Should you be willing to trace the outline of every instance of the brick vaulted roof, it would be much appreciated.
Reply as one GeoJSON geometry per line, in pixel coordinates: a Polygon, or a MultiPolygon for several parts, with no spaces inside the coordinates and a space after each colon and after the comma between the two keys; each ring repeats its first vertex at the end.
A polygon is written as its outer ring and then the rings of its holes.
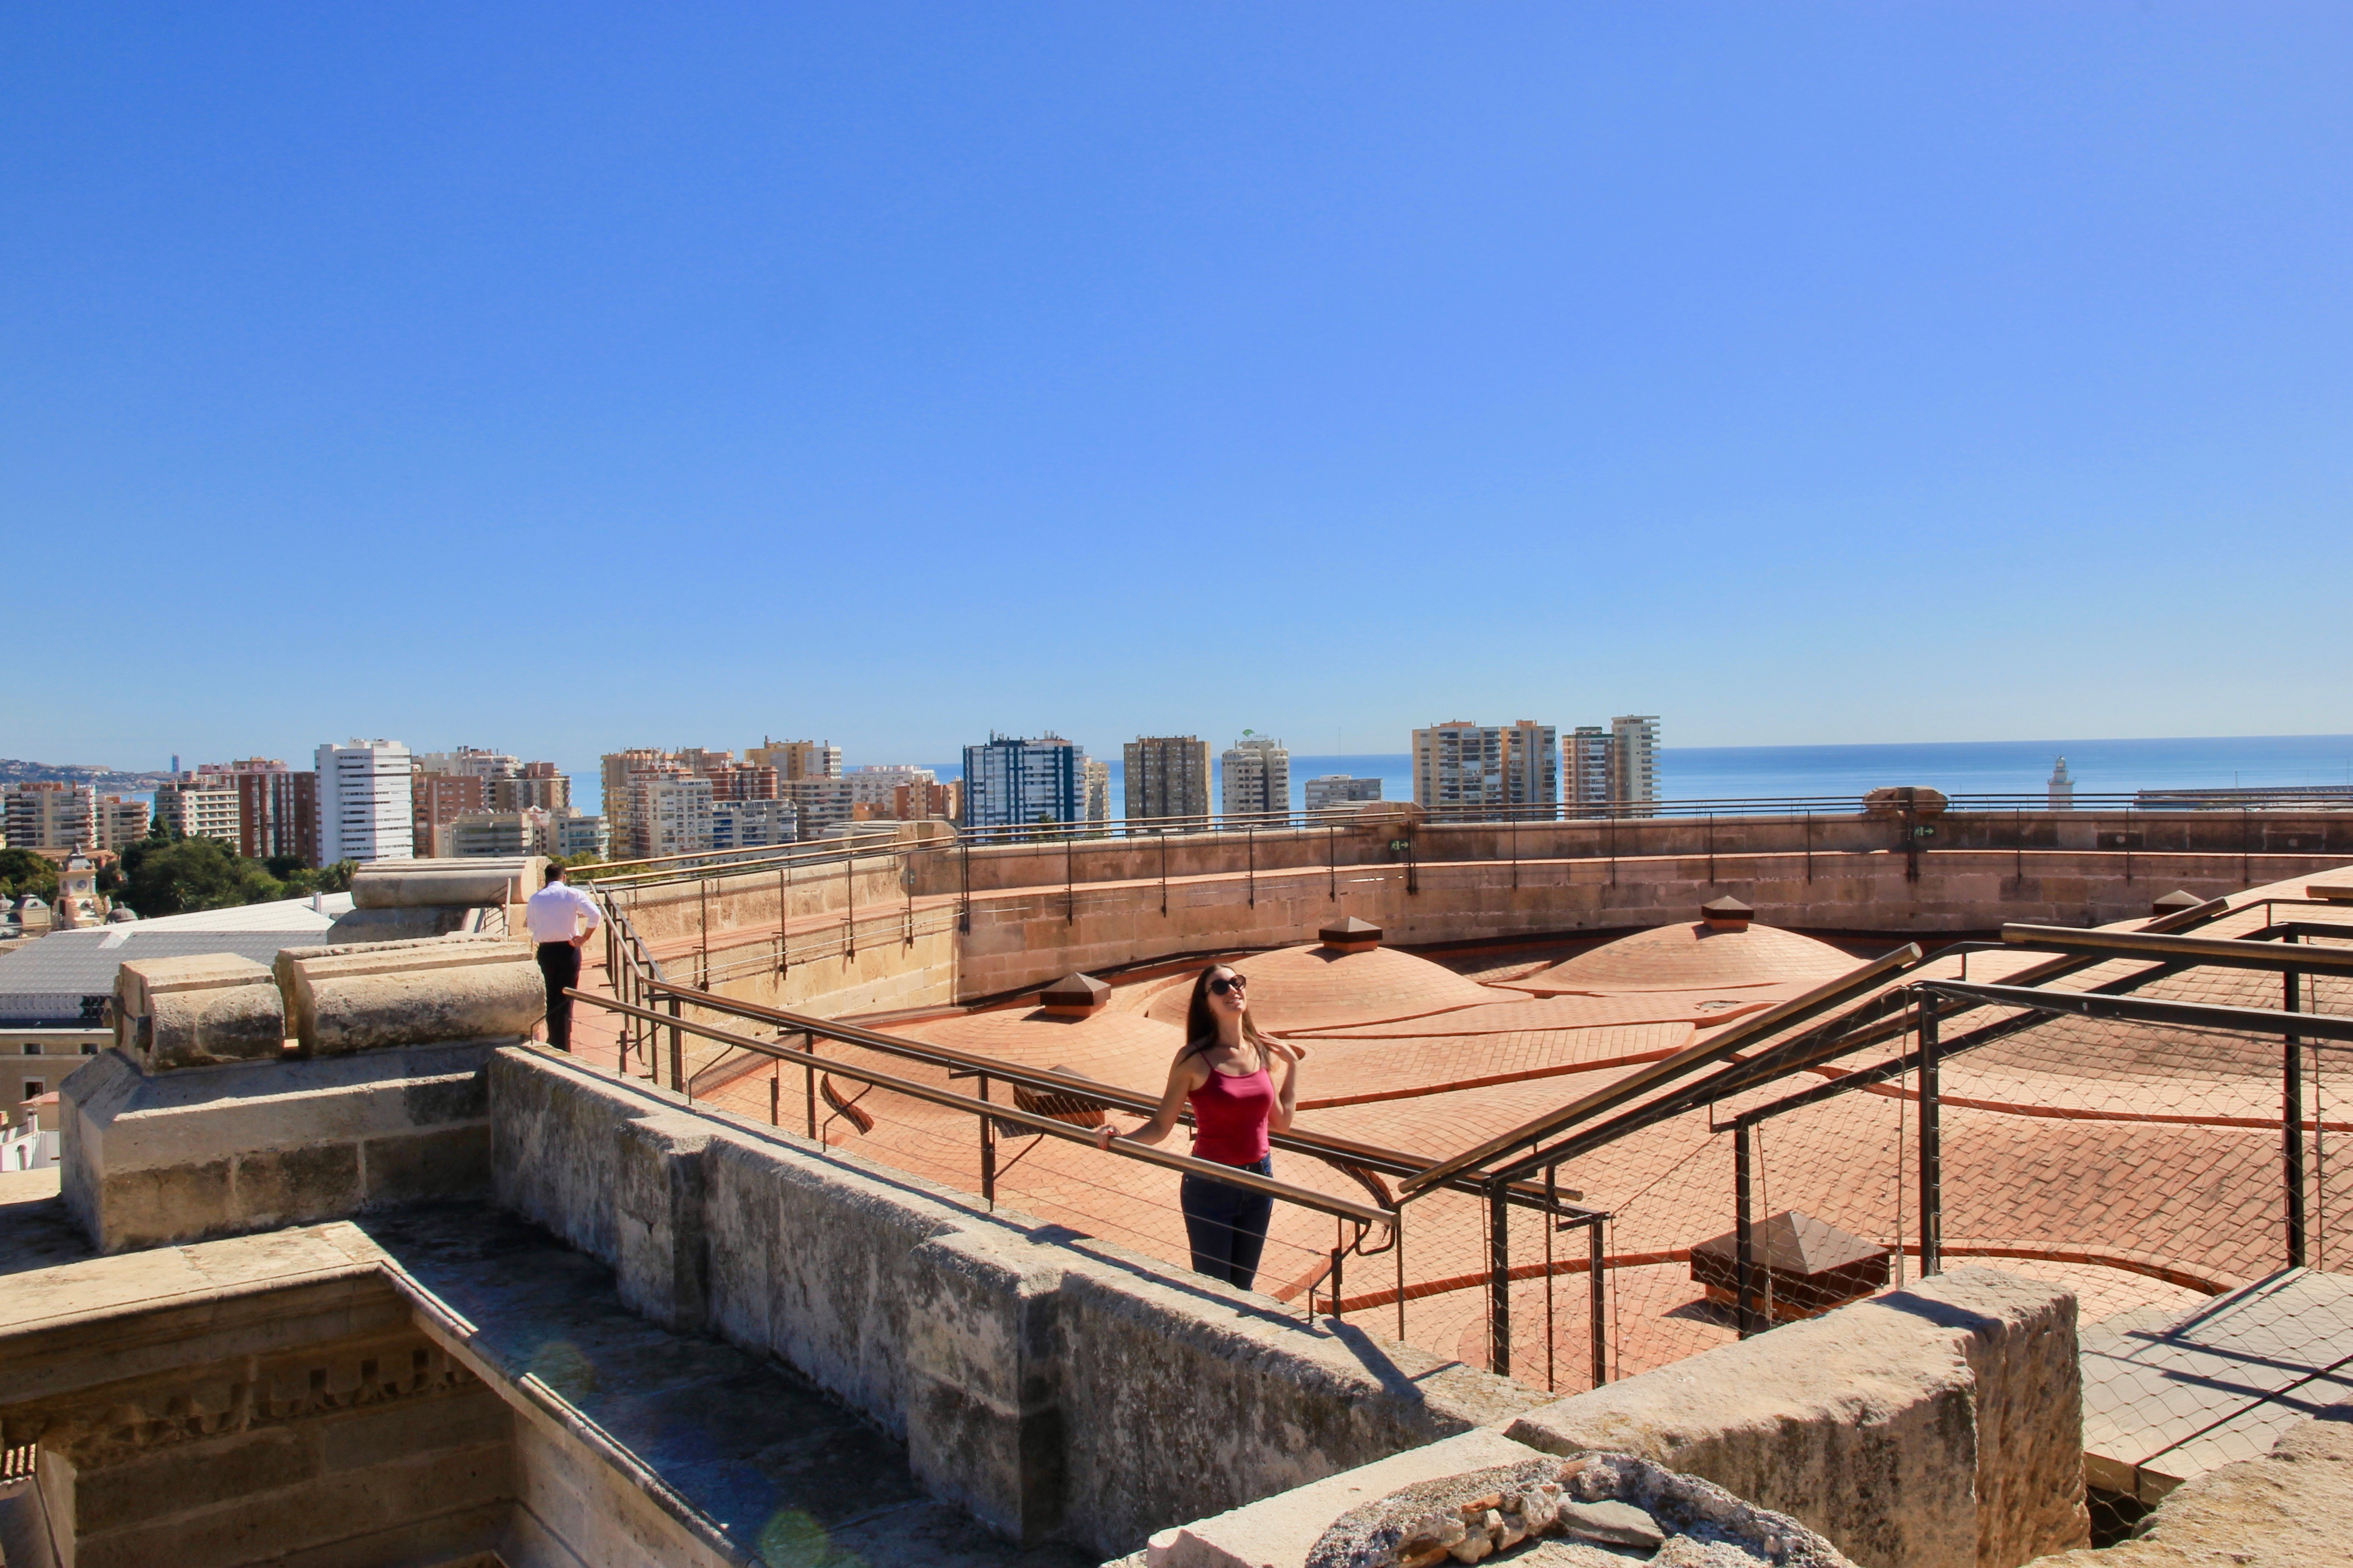
{"type": "Polygon", "coordinates": [[[1795,981],[1815,983],[1836,978],[1857,968],[1860,961],[1829,943],[1786,930],[1754,924],[1742,931],[1716,929],[1703,921],[1654,928],[1607,943],[1514,983],[1515,988],[1536,992],[1584,991],[1598,994],[1635,991],[1705,990],[1795,981]]]}
{"type": "MultiPolygon", "coordinates": [[[[1420,1017],[1461,1008],[1510,1001],[1510,995],[1472,981],[1426,959],[1388,948],[1343,954],[1322,945],[1303,945],[1257,953],[1236,962],[1231,967],[1249,977],[1250,1010],[1261,1027],[1277,1033],[1420,1017]]],[[[1192,989],[1189,981],[1158,993],[1148,1008],[1149,1016],[1182,1028],[1192,989]]]]}

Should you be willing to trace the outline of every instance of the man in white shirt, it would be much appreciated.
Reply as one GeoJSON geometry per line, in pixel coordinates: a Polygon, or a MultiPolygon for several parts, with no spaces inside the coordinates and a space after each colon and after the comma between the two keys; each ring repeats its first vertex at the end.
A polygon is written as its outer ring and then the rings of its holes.
{"type": "Polygon", "coordinates": [[[547,1044],[568,1054],[571,1002],[564,991],[577,985],[581,963],[580,950],[601,923],[602,916],[592,898],[565,883],[564,867],[551,864],[546,869],[544,886],[527,901],[525,917],[546,987],[547,1044]]]}

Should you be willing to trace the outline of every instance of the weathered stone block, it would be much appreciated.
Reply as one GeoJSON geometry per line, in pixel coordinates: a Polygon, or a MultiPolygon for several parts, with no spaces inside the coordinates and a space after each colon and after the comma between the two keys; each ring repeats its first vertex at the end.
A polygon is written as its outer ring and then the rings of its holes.
{"type": "Polygon", "coordinates": [[[310,959],[283,953],[279,965],[297,1037],[308,1055],[327,1056],[408,1045],[520,1037],[544,1014],[544,984],[527,948],[514,942],[456,942],[405,944],[386,952],[364,948],[310,959]]]}
{"type": "Polygon", "coordinates": [[[353,877],[353,904],[357,910],[501,906],[525,901],[541,885],[546,862],[544,856],[448,859],[418,859],[385,862],[363,868],[353,877]]]}
{"type": "Polygon", "coordinates": [[[2087,1540],[2080,1464],[2080,1390],[2073,1295],[2061,1288],[1983,1268],[1969,1267],[1529,1412],[1508,1428],[1511,1436],[1549,1452],[1620,1450],[1715,1482],[1740,1497],[1799,1519],[1865,1568],[2006,1568],[2087,1540]]]}
{"type": "Polygon", "coordinates": [[[343,1216],[373,1206],[481,1190],[490,1133],[480,1077],[492,1045],[470,1043],[388,1050],[354,1057],[234,1064],[202,1072],[143,1075],[118,1050],[92,1058],[65,1081],[61,1093],[64,1154],[61,1186],[69,1210],[95,1245],[106,1252],[343,1216]]]}
{"type": "Polygon", "coordinates": [[[673,1331],[694,1332],[703,1327],[707,1302],[707,1256],[703,1223],[703,1152],[712,1139],[711,1123],[688,1115],[659,1114],[619,1125],[620,1153],[614,1195],[617,1255],[615,1261],[617,1291],[625,1304],[673,1331]]]}
{"type": "Polygon", "coordinates": [[[268,968],[234,953],[126,961],[116,976],[116,1041],[147,1072],[280,1057],[286,1036],[284,1006],[268,968]]]}

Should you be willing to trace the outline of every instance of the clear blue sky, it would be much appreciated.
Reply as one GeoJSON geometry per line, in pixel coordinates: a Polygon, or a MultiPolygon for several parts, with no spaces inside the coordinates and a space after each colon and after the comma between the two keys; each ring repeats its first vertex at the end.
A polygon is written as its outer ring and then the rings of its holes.
{"type": "Polygon", "coordinates": [[[1136,731],[1277,732],[1303,751],[1392,752],[1429,721],[1665,714],[1670,745],[2353,731],[2346,646],[2353,545],[2353,7],[2249,5],[1372,5],[13,6],[0,16],[0,527],[12,613],[0,754],[132,765],[308,748],[353,732],[588,762],[603,748],[828,735],[861,761],[946,758],[988,731],[1059,730],[1103,752],[1136,731]]]}

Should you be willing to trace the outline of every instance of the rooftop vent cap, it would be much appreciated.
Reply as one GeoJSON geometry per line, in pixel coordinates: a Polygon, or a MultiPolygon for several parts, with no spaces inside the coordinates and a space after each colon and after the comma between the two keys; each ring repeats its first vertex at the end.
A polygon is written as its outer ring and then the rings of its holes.
{"type": "Polygon", "coordinates": [[[1349,953],[1373,951],[1380,945],[1384,933],[1382,927],[1351,915],[1319,928],[1318,937],[1322,946],[1338,952],[1349,953]]]}
{"type": "Polygon", "coordinates": [[[2162,917],[2200,907],[2208,901],[2184,889],[2178,889],[2153,900],[2151,910],[2152,917],[2162,917]]]}
{"type": "Polygon", "coordinates": [[[1073,973],[1044,988],[1040,994],[1040,1004],[1048,1013],[1071,1016],[1087,1016],[1098,1011],[1106,1004],[1112,989],[1108,984],[1082,973],[1073,973]]]}
{"type": "Polygon", "coordinates": [[[1746,930],[1754,915],[1753,907],[1729,896],[1707,902],[1702,909],[1703,919],[1712,931],[1738,931],[1746,930]]]}

